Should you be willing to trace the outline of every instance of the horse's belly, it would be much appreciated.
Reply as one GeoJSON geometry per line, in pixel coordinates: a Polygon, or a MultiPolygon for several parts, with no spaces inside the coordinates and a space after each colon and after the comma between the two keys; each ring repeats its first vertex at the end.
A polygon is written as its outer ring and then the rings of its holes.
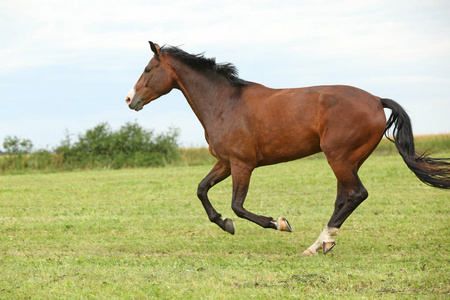
{"type": "Polygon", "coordinates": [[[280,132],[273,134],[266,135],[266,137],[261,141],[257,148],[258,158],[258,165],[269,165],[293,160],[309,156],[316,153],[321,152],[319,135],[311,131],[305,131],[303,132],[294,132],[286,133],[280,132]]]}

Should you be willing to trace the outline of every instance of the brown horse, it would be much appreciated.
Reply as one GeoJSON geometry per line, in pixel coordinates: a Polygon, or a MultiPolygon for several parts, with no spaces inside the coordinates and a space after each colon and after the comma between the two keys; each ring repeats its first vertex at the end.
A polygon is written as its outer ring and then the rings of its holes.
{"type": "Polygon", "coordinates": [[[450,163],[443,159],[435,159],[416,154],[410,120],[401,106],[392,100],[379,98],[359,89],[348,86],[321,86],[293,89],[272,89],[259,84],[245,81],[237,77],[237,71],[232,64],[216,64],[215,59],[208,59],[201,55],[189,54],[176,47],[162,47],[150,42],[154,55],[141,76],[126,98],[129,108],[139,111],[143,106],[176,88],[181,91],[204,128],[210,152],[218,161],[208,175],[198,185],[198,196],[210,220],[229,233],[234,234],[234,224],[229,218],[224,220],[211,204],[207,194],[209,189],[231,175],[233,187],[232,198],[232,208],[236,215],[251,221],[265,228],[293,231],[285,218],[274,219],[247,211],[243,206],[247,193],[252,172],[256,167],[294,160],[323,151],[337,179],[337,194],[334,211],[328,224],[315,243],[305,250],[303,254],[314,254],[322,248],[325,254],[335,245],[334,237],[343,223],[356,208],[368,197],[368,193],[362,184],[357,174],[360,167],[373,151],[389,128],[394,126],[392,139],[408,167],[425,183],[432,186],[446,189],[450,188],[450,163]],[[391,109],[392,113],[387,123],[383,108],[391,109]]]}

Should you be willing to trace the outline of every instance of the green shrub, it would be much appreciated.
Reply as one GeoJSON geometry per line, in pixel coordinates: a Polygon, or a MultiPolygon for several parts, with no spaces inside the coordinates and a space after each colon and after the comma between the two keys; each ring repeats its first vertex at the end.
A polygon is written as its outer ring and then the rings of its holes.
{"type": "Polygon", "coordinates": [[[56,153],[64,155],[64,161],[75,168],[93,168],[104,167],[109,168],[136,167],[163,166],[178,161],[180,157],[177,143],[178,133],[177,129],[172,129],[167,133],[155,135],[152,130],[146,130],[136,123],[127,123],[115,132],[111,130],[110,126],[106,123],[102,123],[91,129],[87,130],[85,134],[79,136],[77,141],[72,145],[68,139],[63,142],[61,146],[56,149],[56,153]]]}
{"type": "Polygon", "coordinates": [[[177,163],[181,159],[177,142],[178,134],[178,129],[171,129],[166,133],[156,134],[151,130],[147,130],[135,123],[127,123],[117,131],[113,131],[107,123],[101,123],[93,128],[78,136],[78,140],[72,143],[68,134],[54,152],[46,150],[39,150],[31,154],[26,154],[31,151],[32,145],[31,141],[27,140],[22,141],[16,137],[6,137],[4,147],[9,154],[0,158],[0,169],[4,172],[32,170],[47,170],[51,171],[81,169],[110,168],[162,166],[177,163]]]}

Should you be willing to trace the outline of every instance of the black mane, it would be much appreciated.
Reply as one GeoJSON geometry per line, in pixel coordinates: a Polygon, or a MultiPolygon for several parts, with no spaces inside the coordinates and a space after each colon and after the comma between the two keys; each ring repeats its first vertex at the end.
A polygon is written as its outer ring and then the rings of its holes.
{"type": "Polygon", "coordinates": [[[184,51],[178,47],[170,46],[165,46],[161,48],[161,51],[167,53],[176,58],[180,60],[186,64],[190,67],[197,70],[204,70],[206,69],[211,70],[220,75],[226,78],[232,86],[244,86],[250,83],[238,77],[238,70],[233,64],[229,63],[223,63],[217,64],[214,58],[205,58],[203,54],[190,54],[184,51]]]}

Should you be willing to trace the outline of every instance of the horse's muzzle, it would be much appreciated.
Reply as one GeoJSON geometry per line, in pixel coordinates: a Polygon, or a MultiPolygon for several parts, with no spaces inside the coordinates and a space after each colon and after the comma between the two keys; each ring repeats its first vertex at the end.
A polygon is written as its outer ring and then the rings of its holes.
{"type": "Polygon", "coordinates": [[[134,96],[131,100],[130,97],[127,97],[126,100],[125,100],[128,105],[130,109],[137,111],[138,111],[142,110],[143,106],[143,104],[142,100],[133,99],[135,98],[134,96]]]}
{"type": "Polygon", "coordinates": [[[138,99],[141,97],[136,97],[136,91],[134,86],[129,92],[125,100],[130,109],[132,109],[138,111],[142,109],[144,105],[142,101],[142,99],[138,99]]]}

